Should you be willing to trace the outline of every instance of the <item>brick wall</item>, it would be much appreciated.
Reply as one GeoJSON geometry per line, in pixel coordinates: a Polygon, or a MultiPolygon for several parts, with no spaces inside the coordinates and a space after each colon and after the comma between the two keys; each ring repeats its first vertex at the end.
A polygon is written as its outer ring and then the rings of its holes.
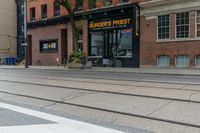
{"type": "MultiPolygon", "coordinates": [[[[65,29],[68,27],[65,25],[57,25],[55,26],[49,26],[41,28],[31,29],[29,29],[28,34],[31,35],[32,35],[32,64],[34,65],[38,65],[38,61],[40,60],[43,66],[44,65],[57,65],[56,58],[62,59],[61,58],[61,29],[65,29]],[[40,53],[40,49],[39,42],[41,40],[49,40],[52,39],[58,39],[58,52],[56,53],[40,53]]],[[[60,62],[61,64],[61,59],[60,62]]]]}
{"type": "Polygon", "coordinates": [[[171,67],[175,65],[175,59],[176,55],[189,55],[190,57],[190,67],[195,66],[195,57],[200,54],[200,40],[197,39],[199,38],[195,38],[195,11],[191,11],[190,14],[190,39],[180,40],[175,39],[175,32],[176,34],[175,27],[175,13],[170,14],[170,40],[161,42],[157,41],[157,19],[156,17],[152,19],[148,20],[143,15],[141,18],[141,43],[141,47],[140,51],[141,55],[140,61],[142,66],[148,66],[157,65],[157,56],[160,55],[166,55],[170,56],[171,67]]]}

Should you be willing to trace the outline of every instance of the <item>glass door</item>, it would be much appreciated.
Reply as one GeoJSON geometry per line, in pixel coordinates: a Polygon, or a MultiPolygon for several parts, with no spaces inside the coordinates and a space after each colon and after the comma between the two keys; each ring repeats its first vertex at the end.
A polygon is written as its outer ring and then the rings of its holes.
{"type": "Polygon", "coordinates": [[[113,58],[111,57],[116,56],[116,44],[117,46],[116,42],[117,36],[116,30],[108,30],[110,31],[106,31],[104,34],[104,41],[105,39],[104,45],[105,49],[104,47],[105,51],[105,53],[104,57],[107,58],[113,58]]]}

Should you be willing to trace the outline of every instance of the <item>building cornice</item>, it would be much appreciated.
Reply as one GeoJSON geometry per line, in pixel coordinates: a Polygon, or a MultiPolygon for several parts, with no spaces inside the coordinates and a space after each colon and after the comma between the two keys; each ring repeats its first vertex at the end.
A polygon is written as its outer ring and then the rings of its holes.
{"type": "Polygon", "coordinates": [[[185,0],[157,0],[153,0],[149,2],[144,2],[140,4],[141,10],[141,15],[144,16],[155,16],[165,14],[180,12],[194,10],[200,10],[200,4],[199,0],[189,0],[191,1],[185,0]]]}

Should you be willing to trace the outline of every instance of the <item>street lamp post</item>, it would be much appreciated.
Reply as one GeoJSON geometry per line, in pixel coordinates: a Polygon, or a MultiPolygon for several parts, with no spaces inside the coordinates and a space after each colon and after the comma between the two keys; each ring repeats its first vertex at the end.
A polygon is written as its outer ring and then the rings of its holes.
{"type": "Polygon", "coordinates": [[[24,0],[24,47],[25,61],[25,68],[28,68],[27,59],[27,46],[28,48],[27,39],[27,0],[24,0]]]}

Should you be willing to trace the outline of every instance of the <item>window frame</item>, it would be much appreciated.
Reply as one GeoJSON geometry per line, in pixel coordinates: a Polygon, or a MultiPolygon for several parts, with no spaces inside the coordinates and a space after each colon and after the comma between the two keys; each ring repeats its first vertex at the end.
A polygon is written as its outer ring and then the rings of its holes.
{"type": "Polygon", "coordinates": [[[42,4],[41,7],[41,19],[43,20],[48,18],[48,5],[46,4],[42,4]],[[44,16],[43,9],[45,5],[46,7],[46,16],[44,16]]]}
{"type": "Polygon", "coordinates": [[[31,7],[30,10],[30,22],[34,22],[36,19],[36,8],[35,7],[31,7]],[[34,10],[34,18],[33,16],[32,12],[33,13],[34,10]]]}
{"type": "Polygon", "coordinates": [[[171,62],[170,61],[170,56],[168,55],[158,55],[157,58],[157,66],[162,67],[169,67],[171,62]],[[167,64],[159,64],[159,57],[167,57],[169,60],[169,64],[165,65],[167,64]]]}
{"type": "Polygon", "coordinates": [[[54,13],[54,17],[57,17],[61,15],[60,12],[61,14],[61,8],[60,4],[58,2],[54,2],[53,5],[53,9],[54,7],[53,11],[54,13]],[[55,8],[57,3],[58,4],[59,4],[59,10],[55,10],[57,8],[55,8]],[[56,11],[59,11],[58,15],[57,13],[56,15],[56,11]]]}
{"type": "Polygon", "coordinates": [[[158,23],[159,19],[158,20],[159,17],[158,15],[157,18],[157,41],[166,40],[170,40],[170,32],[171,34],[170,27],[170,14],[164,14],[166,15],[159,15],[162,16],[167,16],[168,15],[169,17],[169,37],[167,38],[161,39],[163,38],[159,39],[159,26],[158,28],[159,22],[158,23]]]}
{"type": "Polygon", "coordinates": [[[187,12],[177,12],[175,15],[175,39],[180,40],[185,39],[189,39],[190,37],[190,28],[191,30],[190,25],[190,12],[189,11],[187,12]],[[189,20],[188,23],[189,21],[188,26],[189,26],[188,31],[188,37],[177,37],[177,14],[181,14],[182,13],[188,13],[189,17],[188,15],[189,19],[189,20]]]}
{"type": "Polygon", "coordinates": [[[88,3],[89,5],[88,6],[90,10],[93,9],[97,8],[96,4],[97,2],[97,0],[95,0],[94,4],[93,2],[92,4],[90,0],[88,3]],[[93,8],[93,6],[94,6],[94,7],[93,8]]]}
{"type": "Polygon", "coordinates": [[[191,60],[189,55],[176,55],[175,58],[175,66],[179,68],[180,67],[189,67],[190,65],[190,60],[191,60]],[[177,65],[177,57],[179,56],[183,56],[188,57],[188,65],[177,65]]]}
{"type": "MultiPolygon", "coordinates": [[[[199,23],[197,22],[198,16],[198,11],[199,13],[199,20],[200,18],[200,10],[198,10],[196,11],[195,20],[195,30],[196,38],[200,38],[200,34],[198,37],[198,25],[200,25],[200,21],[199,23]]],[[[199,30],[200,32],[200,29],[199,30]]]]}
{"type": "Polygon", "coordinates": [[[52,39],[48,40],[39,40],[39,53],[58,53],[58,47],[59,47],[58,43],[58,39],[52,39]],[[41,47],[44,45],[41,45],[45,43],[56,43],[56,48],[49,48],[45,50],[41,47]]]}
{"type": "Polygon", "coordinates": [[[198,62],[197,58],[199,57],[200,59],[200,55],[196,55],[195,58],[195,66],[199,68],[200,68],[200,63],[199,65],[197,64],[198,62]]]}

